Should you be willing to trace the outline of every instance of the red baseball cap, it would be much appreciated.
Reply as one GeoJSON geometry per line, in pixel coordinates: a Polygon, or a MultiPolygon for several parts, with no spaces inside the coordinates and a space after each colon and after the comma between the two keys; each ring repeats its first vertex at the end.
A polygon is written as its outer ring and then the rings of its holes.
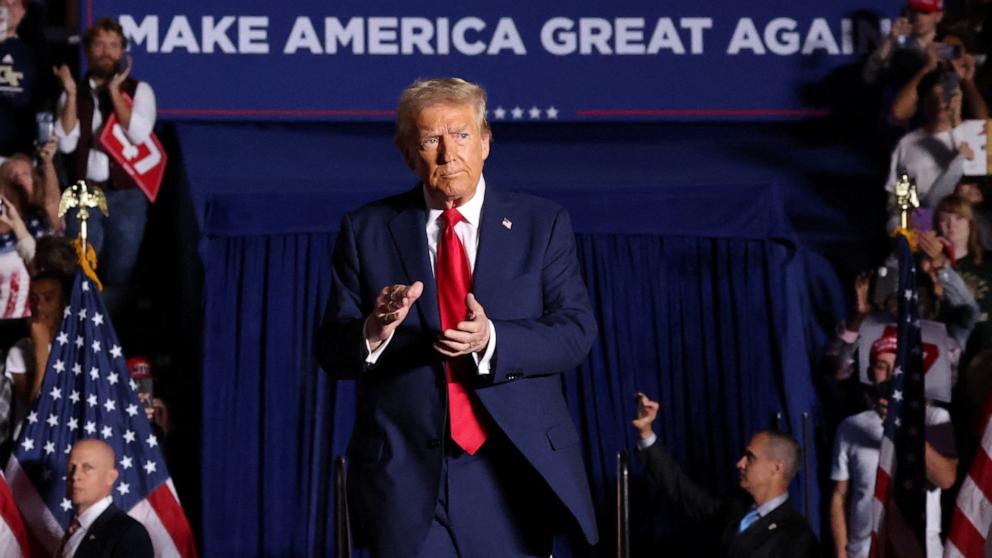
{"type": "Polygon", "coordinates": [[[895,354],[897,350],[897,331],[895,326],[889,325],[884,328],[883,335],[873,342],[870,351],[870,358],[873,360],[883,353],[891,353],[895,354]]]}
{"type": "Polygon", "coordinates": [[[943,0],[908,0],[908,6],[913,10],[925,13],[931,13],[943,11],[944,7],[943,4],[943,0]]]}

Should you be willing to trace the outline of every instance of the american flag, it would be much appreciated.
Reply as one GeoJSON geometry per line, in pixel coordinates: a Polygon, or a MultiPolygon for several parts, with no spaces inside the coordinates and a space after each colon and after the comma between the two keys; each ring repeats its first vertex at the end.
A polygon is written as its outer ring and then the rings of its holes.
{"type": "Polygon", "coordinates": [[[905,238],[900,235],[897,239],[899,258],[899,315],[896,360],[889,393],[874,494],[870,558],[922,558],[926,556],[925,534],[926,522],[926,485],[924,451],[925,422],[924,375],[921,329],[917,313],[916,267],[913,255],[905,238]]]}
{"type": "Polygon", "coordinates": [[[29,550],[26,530],[3,473],[0,471],[0,556],[7,558],[25,558],[29,556],[29,550]]]}
{"type": "Polygon", "coordinates": [[[144,524],[153,542],[156,556],[196,556],[192,532],[180,505],[157,439],[137,397],[136,384],[129,376],[124,356],[102,300],[93,283],[80,272],[76,276],[70,300],[51,350],[41,390],[23,426],[7,468],[7,474],[13,494],[27,524],[33,554],[50,556],[57,548],[74,512],[66,487],[67,455],[72,445],[81,438],[97,438],[110,444],[115,451],[119,476],[113,490],[114,504],[144,524]]]}
{"type": "Polygon", "coordinates": [[[945,558],[984,558],[987,534],[992,523],[992,397],[985,405],[983,416],[983,428],[981,442],[967,476],[963,482],[958,495],[944,554],[945,558]]]}

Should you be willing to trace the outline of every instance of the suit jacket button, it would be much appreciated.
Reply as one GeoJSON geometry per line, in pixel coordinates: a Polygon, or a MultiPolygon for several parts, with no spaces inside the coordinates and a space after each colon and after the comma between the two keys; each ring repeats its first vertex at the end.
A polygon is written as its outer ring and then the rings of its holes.
{"type": "Polygon", "coordinates": [[[441,439],[432,439],[427,442],[427,447],[431,449],[435,449],[441,446],[441,439]]]}

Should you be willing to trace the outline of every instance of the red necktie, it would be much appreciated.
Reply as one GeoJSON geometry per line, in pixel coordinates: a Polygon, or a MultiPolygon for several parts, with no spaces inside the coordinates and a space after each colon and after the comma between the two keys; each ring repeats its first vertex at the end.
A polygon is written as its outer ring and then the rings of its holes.
{"type": "MultiPolygon", "coordinates": [[[[472,275],[463,245],[455,233],[454,226],[464,218],[455,208],[449,208],[441,215],[445,223],[437,249],[436,274],[442,330],[453,329],[467,317],[466,295],[471,291],[472,275]]],[[[445,364],[447,382],[451,436],[454,442],[468,453],[474,455],[488,437],[483,421],[489,421],[483,408],[476,400],[476,394],[463,383],[470,379],[473,363],[470,354],[453,359],[448,359],[445,364]]]]}
{"type": "Polygon", "coordinates": [[[62,539],[58,550],[54,556],[57,558],[62,558],[63,554],[72,535],[78,531],[82,527],[77,517],[74,516],[62,539]]]}

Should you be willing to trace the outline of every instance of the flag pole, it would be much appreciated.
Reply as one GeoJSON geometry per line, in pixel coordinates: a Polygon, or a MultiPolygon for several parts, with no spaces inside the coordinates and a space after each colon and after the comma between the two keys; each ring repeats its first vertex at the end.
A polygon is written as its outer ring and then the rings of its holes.
{"type": "Polygon", "coordinates": [[[105,217],[110,216],[105,194],[99,187],[91,186],[84,180],[80,180],[64,191],[60,199],[58,215],[63,218],[71,209],[76,208],[76,218],[80,224],[79,237],[74,241],[79,259],[80,265],[85,275],[95,283],[98,289],[102,291],[102,284],[97,277],[95,270],[97,266],[95,250],[88,250],[88,227],[87,222],[90,216],[90,209],[98,209],[105,217]]]}

